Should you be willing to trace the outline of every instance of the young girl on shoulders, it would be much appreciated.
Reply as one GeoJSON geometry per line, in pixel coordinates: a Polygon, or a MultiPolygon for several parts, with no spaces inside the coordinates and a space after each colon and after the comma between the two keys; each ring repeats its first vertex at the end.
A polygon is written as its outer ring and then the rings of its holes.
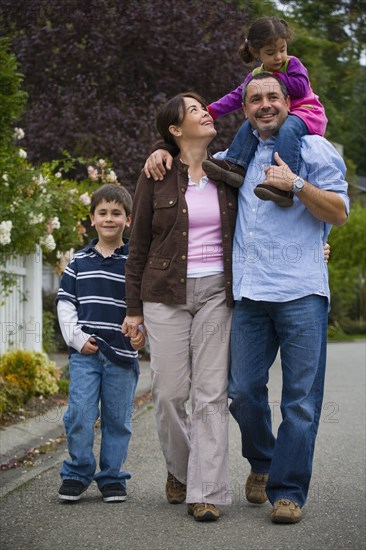
{"type": "MultiPolygon", "coordinates": [[[[263,71],[270,72],[280,77],[287,89],[290,97],[290,114],[278,133],[274,149],[295,174],[299,173],[301,158],[301,138],[308,134],[325,135],[327,120],[324,107],[311,88],[307,70],[298,58],[289,55],[287,50],[292,38],[292,32],[285,20],[274,17],[264,17],[255,21],[248,30],[246,39],[240,49],[241,58],[247,65],[259,60],[262,64],[253,70],[237,88],[207,107],[214,119],[241,108],[243,103],[243,90],[249,80],[253,75],[263,71]]],[[[247,120],[238,131],[229,149],[225,160],[211,159],[203,163],[204,170],[210,178],[228,183],[236,183],[239,178],[243,178],[256,149],[258,141],[249,122],[247,120]]],[[[259,184],[253,192],[263,200],[272,200],[280,206],[292,206],[292,192],[286,192],[287,196],[283,197],[283,192],[269,185],[259,184]]],[[[272,159],[272,165],[276,162],[272,159]]]]}

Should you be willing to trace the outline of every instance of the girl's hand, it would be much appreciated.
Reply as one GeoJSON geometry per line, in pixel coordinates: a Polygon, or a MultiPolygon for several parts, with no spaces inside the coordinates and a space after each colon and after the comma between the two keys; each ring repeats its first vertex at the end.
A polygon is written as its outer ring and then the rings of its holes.
{"type": "Polygon", "coordinates": [[[161,181],[166,172],[166,170],[170,170],[172,166],[173,157],[167,150],[163,149],[158,149],[149,156],[145,163],[144,167],[144,171],[147,178],[149,178],[152,176],[155,181],[159,180],[161,181]]]}

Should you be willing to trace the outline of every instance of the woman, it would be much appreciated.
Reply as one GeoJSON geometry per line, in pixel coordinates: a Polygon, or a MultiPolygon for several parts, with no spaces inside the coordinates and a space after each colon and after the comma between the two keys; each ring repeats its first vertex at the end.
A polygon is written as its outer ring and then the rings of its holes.
{"type": "Polygon", "coordinates": [[[166,491],[168,502],[176,504],[186,500],[189,514],[199,521],[217,520],[221,514],[216,505],[227,505],[231,503],[228,470],[228,433],[227,386],[232,297],[231,253],[237,206],[237,191],[223,184],[210,181],[202,170],[202,162],[208,158],[207,146],[217,134],[203,98],[190,92],[175,96],[160,111],[157,118],[158,131],[165,142],[180,149],[172,166],[161,181],[152,182],[142,173],[137,184],[132,215],[133,221],[126,272],[127,314],[122,330],[131,335],[138,325],[144,323],[149,335],[152,373],[152,393],[160,443],[166,462],[168,473],[166,491]],[[192,415],[186,410],[189,397],[192,404],[192,415]]]}

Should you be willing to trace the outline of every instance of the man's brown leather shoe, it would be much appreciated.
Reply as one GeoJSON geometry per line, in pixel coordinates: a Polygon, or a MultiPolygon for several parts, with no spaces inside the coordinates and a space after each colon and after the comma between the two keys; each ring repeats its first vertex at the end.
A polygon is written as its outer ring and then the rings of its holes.
{"type": "Polygon", "coordinates": [[[262,504],[267,501],[267,495],[265,490],[268,478],[268,474],[259,474],[251,472],[248,477],[246,481],[245,490],[246,497],[249,502],[255,504],[262,504]]]}

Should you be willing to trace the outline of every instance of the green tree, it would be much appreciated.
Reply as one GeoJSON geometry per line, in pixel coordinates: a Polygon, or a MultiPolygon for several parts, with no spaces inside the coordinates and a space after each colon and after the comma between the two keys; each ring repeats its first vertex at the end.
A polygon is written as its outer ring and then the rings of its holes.
{"type": "Polygon", "coordinates": [[[329,240],[331,247],[331,255],[329,263],[329,269],[332,300],[331,320],[340,322],[348,317],[355,319],[365,319],[366,277],[366,209],[357,201],[352,207],[347,223],[342,227],[334,227],[331,232],[329,240]]]}
{"type": "Polygon", "coordinates": [[[353,161],[359,174],[366,174],[366,157],[363,152],[365,146],[364,129],[366,122],[366,69],[360,64],[361,57],[365,55],[366,33],[366,0],[326,0],[322,2],[315,0],[284,0],[280,3],[284,6],[284,16],[296,26],[296,39],[290,51],[302,60],[307,67],[315,90],[324,104],[329,119],[327,137],[344,145],[345,156],[353,161]]]}

